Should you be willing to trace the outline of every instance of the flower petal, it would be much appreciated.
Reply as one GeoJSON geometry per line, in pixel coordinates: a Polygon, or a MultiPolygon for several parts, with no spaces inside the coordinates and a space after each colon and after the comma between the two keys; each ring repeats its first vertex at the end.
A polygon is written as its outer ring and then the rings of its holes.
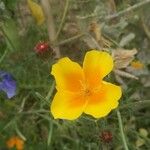
{"type": "Polygon", "coordinates": [[[38,4],[35,2],[31,0],[27,0],[28,5],[31,11],[32,15],[36,20],[38,25],[40,25],[44,22],[45,18],[42,7],[38,4]]]}
{"type": "Polygon", "coordinates": [[[15,146],[16,142],[16,138],[14,137],[10,138],[6,143],[8,148],[13,148],[15,146]]]}
{"type": "Polygon", "coordinates": [[[83,79],[83,71],[79,64],[74,62],[69,59],[69,58],[66,57],[61,59],[57,63],[52,66],[52,70],[51,74],[54,75],[56,82],[57,90],[64,90],[71,91],[73,92],[78,91],[82,88],[81,86],[81,82],[83,79]]]}
{"type": "Polygon", "coordinates": [[[2,80],[0,82],[0,91],[4,91],[7,95],[7,96],[9,99],[16,95],[16,81],[14,80],[12,75],[6,72],[0,71],[0,78],[2,78],[2,80]]]}
{"type": "Polygon", "coordinates": [[[94,85],[98,83],[100,83],[98,82],[107,75],[113,68],[113,60],[111,56],[106,52],[105,52],[94,50],[87,52],[85,56],[83,64],[83,68],[85,75],[85,77],[87,81],[90,85],[94,85]]]}
{"type": "Polygon", "coordinates": [[[56,120],[58,118],[60,119],[64,119],[73,120],[79,117],[83,112],[85,105],[85,101],[82,96],[74,93],[64,91],[62,92],[57,92],[56,95],[55,95],[51,105],[51,110],[52,114],[56,120]]]}
{"type": "Polygon", "coordinates": [[[16,149],[19,150],[23,150],[24,148],[24,141],[18,137],[16,137],[16,149]]]}
{"type": "Polygon", "coordinates": [[[119,86],[103,81],[102,84],[101,90],[97,92],[91,96],[90,97],[87,105],[84,111],[87,114],[89,114],[96,118],[100,118],[106,116],[111,110],[116,108],[118,105],[118,101],[120,98],[122,94],[121,88],[119,86]]]}

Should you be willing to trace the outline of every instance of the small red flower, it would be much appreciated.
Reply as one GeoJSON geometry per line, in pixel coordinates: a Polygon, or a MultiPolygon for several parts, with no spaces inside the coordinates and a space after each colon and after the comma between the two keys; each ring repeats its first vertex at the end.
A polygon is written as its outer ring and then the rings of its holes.
{"type": "Polygon", "coordinates": [[[112,141],[113,137],[112,133],[109,131],[102,131],[100,137],[102,141],[106,143],[110,143],[112,141]]]}
{"type": "Polygon", "coordinates": [[[44,60],[48,60],[52,55],[53,54],[53,50],[50,46],[48,42],[38,42],[34,48],[34,50],[38,56],[44,60]]]}
{"type": "Polygon", "coordinates": [[[36,53],[39,53],[37,54],[43,53],[49,50],[50,48],[49,44],[47,43],[49,42],[41,42],[37,43],[37,44],[34,49],[36,53]]]}

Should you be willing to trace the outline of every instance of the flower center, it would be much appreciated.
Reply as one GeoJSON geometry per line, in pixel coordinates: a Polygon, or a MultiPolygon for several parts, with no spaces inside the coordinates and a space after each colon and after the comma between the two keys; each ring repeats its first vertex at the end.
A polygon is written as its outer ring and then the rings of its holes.
{"type": "Polygon", "coordinates": [[[88,84],[85,82],[81,82],[82,88],[81,93],[84,97],[88,97],[92,94],[88,84]]]}
{"type": "Polygon", "coordinates": [[[84,92],[84,96],[87,97],[91,95],[91,91],[89,89],[85,89],[84,92]]]}
{"type": "Polygon", "coordinates": [[[84,96],[85,98],[89,97],[88,98],[100,92],[101,90],[102,92],[102,87],[101,89],[102,85],[100,82],[97,86],[93,85],[95,86],[89,84],[86,80],[82,80],[84,81],[80,81],[81,87],[80,95],[84,96]]]}

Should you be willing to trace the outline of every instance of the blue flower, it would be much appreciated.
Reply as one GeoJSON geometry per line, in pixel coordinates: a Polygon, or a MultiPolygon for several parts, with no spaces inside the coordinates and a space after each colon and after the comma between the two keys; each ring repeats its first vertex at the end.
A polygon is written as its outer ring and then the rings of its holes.
{"type": "Polygon", "coordinates": [[[16,95],[16,82],[11,74],[8,73],[3,71],[0,71],[0,91],[4,91],[7,95],[7,96],[9,99],[16,95]]]}

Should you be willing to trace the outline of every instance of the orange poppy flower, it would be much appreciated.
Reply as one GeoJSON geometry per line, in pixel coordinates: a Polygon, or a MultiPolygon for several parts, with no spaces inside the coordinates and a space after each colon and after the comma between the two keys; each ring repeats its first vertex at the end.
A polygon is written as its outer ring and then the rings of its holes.
{"type": "Polygon", "coordinates": [[[14,136],[10,138],[7,142],[8,143],[6,143],[8,148],[12,148],[16,147],[17,150],[23,150],[24,148],[24,141],[20,138],[16,136],[14,136]]]}
{"type": "Polygon", "coordinates": [[[118,101],[122,94],[121,88],[119,86],[103,81],[103,78],[110,73],[113,68],[113,60],[111,56],[107,52],[103,52],[94,50],[90,50],[92,51],[87,52],[85,56],[83,64],[83,68],[77,63],[72,61],[67,57],[60,59],[57,63],[52,66],[52,75],[54,75],[56,82],[56,86],[57,92],[52,102],[51,107],[51,112],[55,119],[57,118],[64,119],[73,120],[79,117],[83,113],[91,115],[96,118],[100,118],[106,116],[110,111],[118,106],[118,101]]]}

